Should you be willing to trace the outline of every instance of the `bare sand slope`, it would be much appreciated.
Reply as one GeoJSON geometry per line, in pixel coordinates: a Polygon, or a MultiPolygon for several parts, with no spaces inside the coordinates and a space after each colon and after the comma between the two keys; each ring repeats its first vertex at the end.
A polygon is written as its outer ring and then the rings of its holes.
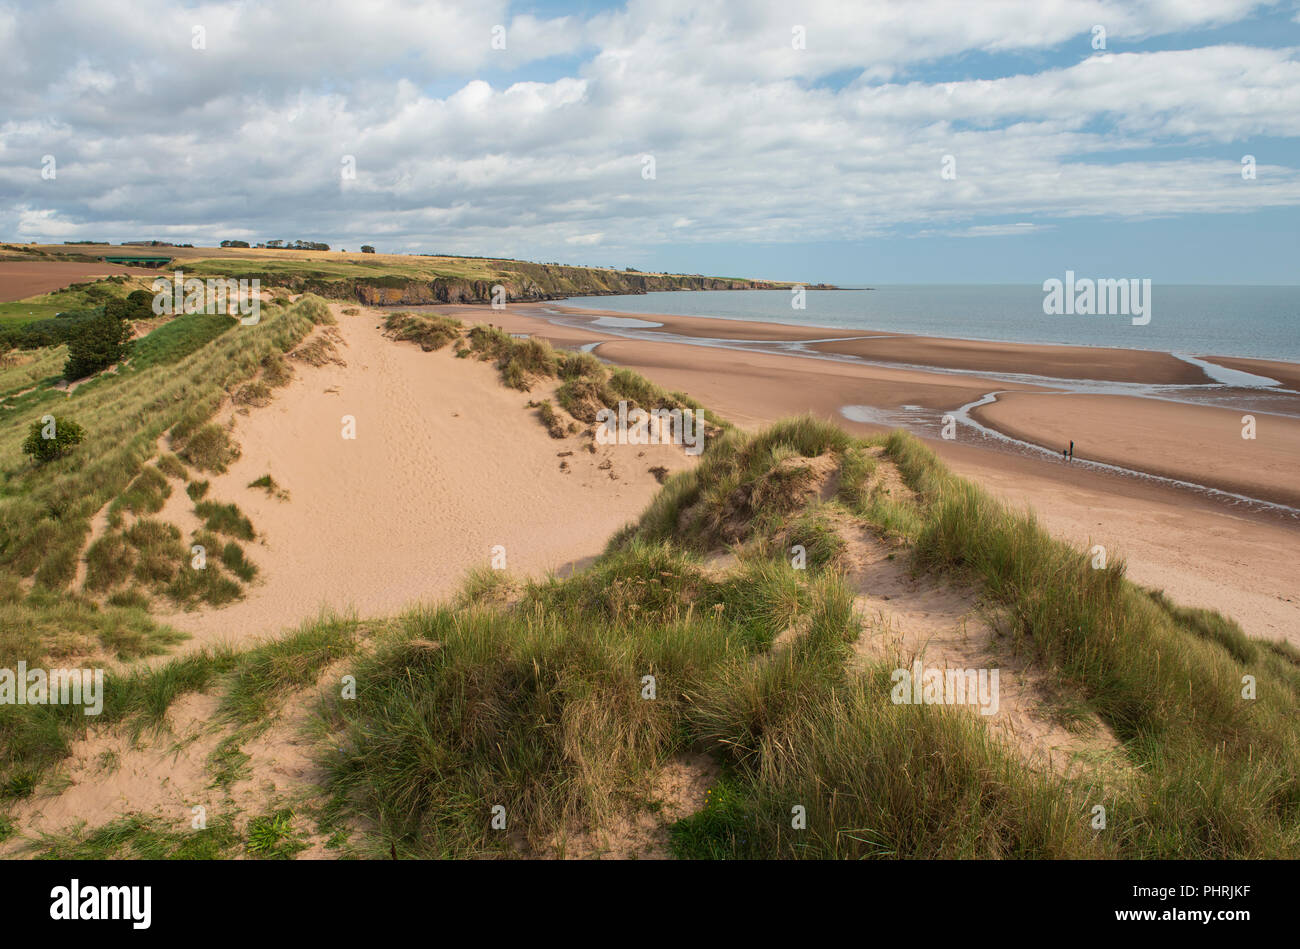
{"type": "Polygon", "coordinates": [[[377,325],[382,316],[367,310],[349,318],[334,306],[343,342],[339,352],[346,365],[298,366],[294,381],[268,406],[237,417],[234,435],[243,453],[226,474],[213,477],[209,498],[235,502],[249,515],[260,537],[247,551],[263,572],[245,600],[222,609],[169,615],[164,620],[195,634],[197,643],[240,640],[313,618],[323,606],[367,616],[391,614],[414,602],[440,598],[452,592],[470,567],[490,565],[492,547],[502,545],[510,573],[535,575],[598,555],[612,533],[639,514],[659,487],[651,466],[678,470],[692,462],[677,446],[613,445],[589,453],[578,436],[553,439],[526,402],[546,397],[551,385],[526,393],[503,388],[492,365],[385,339],[377,325]],[[291,496],[281,501],[248,484],[267,473],[291,496]],[[356,439],[343,439],[344,415],[355,418],[356,439]]]}

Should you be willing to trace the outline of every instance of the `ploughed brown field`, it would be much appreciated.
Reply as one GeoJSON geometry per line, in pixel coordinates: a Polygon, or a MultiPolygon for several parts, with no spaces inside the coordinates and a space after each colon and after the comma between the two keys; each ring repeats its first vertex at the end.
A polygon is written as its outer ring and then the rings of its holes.
{"type": "Polygon", "coordinates": [[[16,301],[58,290],[75,283],[85,282],[108,276],[122,275],[135,276],[156,276],[159,271],[142,268],[127,267],[112,264],[57,261],[12,261],[0,260],[0,302],[16,301]]]}

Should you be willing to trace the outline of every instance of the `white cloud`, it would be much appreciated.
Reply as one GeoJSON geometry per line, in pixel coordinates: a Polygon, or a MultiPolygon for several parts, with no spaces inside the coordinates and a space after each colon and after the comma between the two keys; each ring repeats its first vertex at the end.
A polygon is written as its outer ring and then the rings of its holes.
{"type": "Polygon", "coordinates": [[[1257,180],[1240,179],[1240,142],[1259,137],[1300,138],[1300,57],[1295,49],[1224,45],[1162,51],[1115,51],[1116,43],[1232,21],[1262,5],[1244,0],[1126,3],[1097,0],[1018,2],[811,3],[798,9],[808,49],[791,49],[792,16],[781,3],[640,2],[586,19],[513,14],[505,2],[279,3],[265,6],[209,2],[187,10],[154,0],[131,5],[54,0],[36,16],[0,2],[0,73],[9,107],[0,129],[0,234],[100,237],[172,233],[207,241],[233,236],[327,239],[347,246],[381,239],[398,248],[544,256],[565,247],[634,247],[668,242],[834,240],[903,231],[981,236],[1037,232],[1007,221],[1092,216],[1121,219],[1194,212],[1228,213],[1300,205],[1300,172],[1260,153],[1257,180]],[[945,57],[1010,53],[995,78],[969,79],[943,67],[945,57]],[[1089,38],[1093,23],[1105,24],[1111,51],[1096,55],[1089,38]],[[58,181],[40,180],[44,153],[59,161],[58,181]],[[490,49],[491,26],[507,26],[507,49],[490,49]],[[207,29],[207,49],[189,47],[195,22],[207,29]],[[956,180],[939,175],[943,155],[956,158],[956,180]],[[341,176],[343,155],[355,158],[356,179],[341,176]],[[641,177],[645,154],[655,156],[655,179],[641,177]]]}

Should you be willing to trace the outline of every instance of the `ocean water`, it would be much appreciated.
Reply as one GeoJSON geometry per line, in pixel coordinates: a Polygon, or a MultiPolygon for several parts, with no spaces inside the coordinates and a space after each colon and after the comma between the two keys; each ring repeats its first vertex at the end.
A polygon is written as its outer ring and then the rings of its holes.
{"type": "Polygon", "coordinates": [[[577,297],[564,300],[562,305],[627,313],[705,316],[853,330],[892,332],[967,339],[1126,348],[1199,355],[1237,356],[1300,362],[1300,286],[1227,286],[1152,285],[1148,324],[1136,325],[1125,315],[1046,315],[1042,286],[1000,285],[885,285],[869,290],[806,291],[806,309],[793,310],[790,291],[674,291],[640,295],[577,297]]]}

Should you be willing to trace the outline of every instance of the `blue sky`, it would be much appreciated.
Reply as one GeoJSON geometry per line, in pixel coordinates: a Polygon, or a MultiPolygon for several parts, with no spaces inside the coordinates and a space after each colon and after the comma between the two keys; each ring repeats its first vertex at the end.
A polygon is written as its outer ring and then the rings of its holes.
{"type": "Polygon", "coordinates": [[[160,239],[196,242],[303,238],[395,252],[449,252],[860,285],[939,282],[1040,282],[1065,271],[1198,283],[1300,283],[1300,5],[1290,0],[1037,0],[700,4],[678,0],[611,4],[474,0],[263,3],[55,0],[38,8],[0,0],[0,80],[8,91],[0,122],[0,238],[11,240],[160,239]],[[1256,178],[1240,175],[1244,155],[1255,156],[1256,178]],[[1094,46],[1095,26],[1105,28],[1105,48],[1094,46]]]}

